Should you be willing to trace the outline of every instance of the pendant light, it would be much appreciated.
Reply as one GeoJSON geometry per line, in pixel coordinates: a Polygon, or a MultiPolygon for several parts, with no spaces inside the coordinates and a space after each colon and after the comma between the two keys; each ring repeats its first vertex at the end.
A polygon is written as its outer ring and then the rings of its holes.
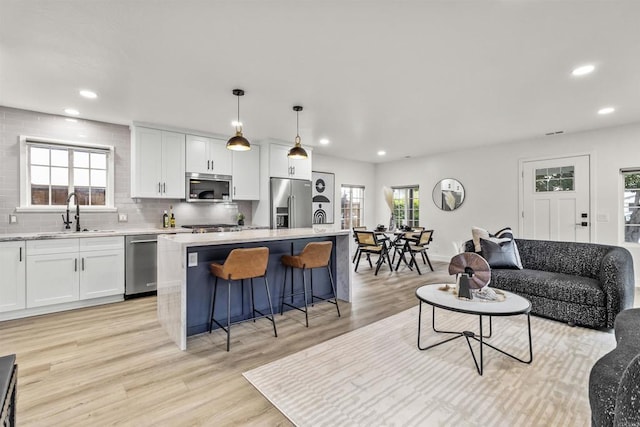
{"type": "Polygon", "coordinates": [[[251,149],[250,143],[247,139],[243,137],[242,130],[242,125],[240,121],[240,106],[239,108],[240,100],[240,96],[243,96],[245,92],[241,89],[233,89],[232,94],[238,97],[238,115],[236,125],[236,131],[235,136],[231,137],[226,144],[226,148],[230,150],[239,151],[246,151],[251,149]]]}
{"type": "Polygon", "coordinates": [[[288,153],[288,157],[294,159],[305,159],[308,157],[307,153],[301,145],[301,139],[299,135],[299,111],[303,110],[303,106],[294,106],[292,110],[296,111],[296,130],[295,145],[290,149],[288,153]]]}

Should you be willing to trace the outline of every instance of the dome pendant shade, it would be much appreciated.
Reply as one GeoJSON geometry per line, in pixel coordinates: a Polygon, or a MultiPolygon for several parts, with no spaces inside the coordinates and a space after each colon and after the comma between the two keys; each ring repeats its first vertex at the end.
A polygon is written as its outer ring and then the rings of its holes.
{"type": "Polygon", "coordinates": [[[240,96],[244,96],[244,90],[240,89],[235,89],[231,92],[238,97],[237,119],[236,130],[235,136],[231,137],[226,144],[226,148],[230,150],[237,151],[246,151],[251,150],[251,146],[248,140],[243,136],[242,129],[242,125],[240,119],[240,100],[239,102],[240,96]]]}
{"type": "Polygon", "coordinates": [[[306,150],[301,146],[300,137],[296,135],[295,143],[294,147],[291,148],[288,153],[288,157],[294,159],[306,159],[308,156],[306,150]]]}
{"type": "Polygon", "coordinates": [[[303,106],[294,106],[293,109],[296,113],[296,131],[297,129],[295,140],[295,145],[290,149],[288,153],[288,157],[294,159],[308,159],[308,154],[301,145],[301,139],[299,135],[299,111],[303,110],[303,106]]]}
{"type": "Polygon", "coordinates": [[[230,138],[227,143],[226,146],[227,149],[235,151],[245,151],[252,150],[249,141],[245,138],[243,136],[241,131],[236,131],[236,135],[230,138]]]}

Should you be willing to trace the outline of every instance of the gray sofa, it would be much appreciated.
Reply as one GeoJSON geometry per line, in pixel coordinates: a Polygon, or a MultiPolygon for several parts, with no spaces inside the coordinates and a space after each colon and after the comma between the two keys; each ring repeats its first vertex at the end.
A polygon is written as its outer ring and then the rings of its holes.
{"type": "MultiPolygon", "coordinates": [[[[596,328],[613,328],[616,315],[623,310],[633,306],[634,292],[634,274],[631,254],[625,248],[597,244],[515,239],[522,263],[523,269],[514,269],[492,268],[490,286],[516,293],[530,300],[532,304],[532,313],[572,324],[596,328]]],[[[466,241],[465,251],[474,252],[474,246],[472,241],[466,241]]]]}
{"type": "Polygon", "coordinates": [[[618,315],[615,321],[615,332],[617,347],[597,361],[591,371],[589,381],[589,396],[593,426],[640,426],[640,307],[623,311],[618,315]]]}

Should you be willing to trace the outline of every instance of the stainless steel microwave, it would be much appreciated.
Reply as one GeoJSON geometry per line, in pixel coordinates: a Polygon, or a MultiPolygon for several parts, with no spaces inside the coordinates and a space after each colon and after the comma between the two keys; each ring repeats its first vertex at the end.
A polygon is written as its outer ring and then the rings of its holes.
{"type": "Polygon", "coordinates": [[[202,203],[211,202],[227,202],[231,201],[232,177],[227,175],[216,175],[192,173],[186,174],[186,202],[198,202],[202,203]]]}

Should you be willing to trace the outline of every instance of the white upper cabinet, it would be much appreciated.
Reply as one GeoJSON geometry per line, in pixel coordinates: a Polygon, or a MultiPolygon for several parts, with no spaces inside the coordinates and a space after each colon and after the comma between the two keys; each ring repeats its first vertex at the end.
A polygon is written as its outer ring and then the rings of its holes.
{"type": "Polygon", "coordinates": [[[0,312],[3,312],[22,309],[26,308],[26,282],[25,271],[26,273],[25,260],[26,256],[25,251],[25,241],[18,242],[8,242],[0,243],[0,270],[2,273],[0,277],[0,312]]]}
{"type": "Polygon", "coordinates": [[[142,127],[136,127],[133,134],[132,146],[131,177],[131,197],[150,198],[162,198],[185,199],[185,134],[142,127]]]}
{"type": "Polygon", "coordinates": [[[253,144],[250,151],[232,151],[233,163],[233,188],[232,199],[237,200],[259,200],[260,196],[259,190],[260,188],[260,146],[253,144]]]}
{"type": "Polygon", "coordinates": [[[186,135],[186,173],[198,173],[224,175],[232,175],[232,151],[226,148],[226,141],[199,136],[186,135]]]}
{"type": "Polygon", "coordinates": [[[311,180],[312,162],[312,152],[309,148],[305,147],[308,157],[307,159],[301,159],[297,160],[288,158],[288,153],[291,146],[276,144],[270,144],[269,148],[270,152],[269,160],[270,172],[270,177],[305,179],[311,180]]]}

